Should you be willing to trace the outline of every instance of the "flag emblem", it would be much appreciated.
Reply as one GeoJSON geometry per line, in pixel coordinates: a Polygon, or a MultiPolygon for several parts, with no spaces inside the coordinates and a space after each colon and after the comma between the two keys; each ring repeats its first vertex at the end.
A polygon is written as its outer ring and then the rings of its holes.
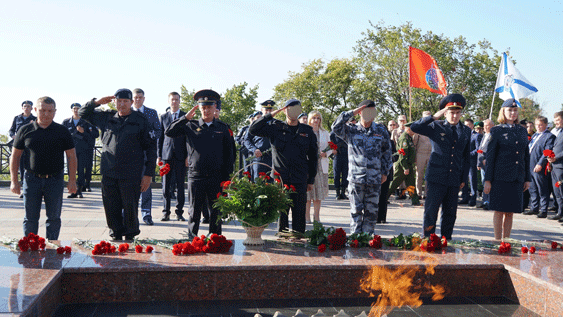
{"type": "Polygon", "coordinates": [[[507,55],[504,52],[502,58],[497,77],[497,81],[495,87],[495,92],[498,92],[501,99],[506,100],[511,98],[515,99],[518,106],[521,107],[518,99],[524,98],[529,95],[538,91],[536,87],[521,74],[507,55]]]}

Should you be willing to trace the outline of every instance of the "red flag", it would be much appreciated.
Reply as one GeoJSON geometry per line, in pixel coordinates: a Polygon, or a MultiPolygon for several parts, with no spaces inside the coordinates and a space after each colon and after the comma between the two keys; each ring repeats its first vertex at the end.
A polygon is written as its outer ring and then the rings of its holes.
{"type": "Polygon", "coordinates": [[[409,46],[409,67],[410,87],[421,88],[426,89],[434,93],[440,94],[445,96],[447,93],[446,88],[447,84],[442,73],[433,57],[421,50],[409,46]]]}

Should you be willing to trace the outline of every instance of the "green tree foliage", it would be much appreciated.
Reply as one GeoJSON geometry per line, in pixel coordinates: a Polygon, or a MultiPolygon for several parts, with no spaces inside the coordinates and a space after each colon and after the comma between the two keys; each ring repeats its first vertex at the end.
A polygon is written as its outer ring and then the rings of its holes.
{"type": "MultiPolygon", "coordinates": [[[[500,57],[497,51],[492,48],[489,42],[485,40],[475,44],[469,44],[462,36],[452,39],[442,35],[438,35],[431,32],[423,33],[409,22],[400,26],[386,26],[381,23],[376,25],[372,24],[372,28],[363,33],[364,37],[359,41],[354,49],[356,56],[355,60],[359,68],[360,81],[356,81],[355,92],[364,99],[373,99],[380,107],[380,120],[385,121],[400,114],[409,115],[409,96],[408,47],[412,46],[423,50],[435,58],[448,83],[448,93],[461,93],[466,97],[467,101],[466,113],[472,117],[487,117],[489,109],[486,105],[491,103],[500,57]]],[[[412,119],[420,118],[423,111],[428,110],[434,112],[438,110],[438,102],[443,97],[423,89],[412,88],[411,96],[412,112],[412,119]]]]}
{"type": "Polygon", "coordinates": [[[4,144],[8,143],[10,139],[8,135],[0,134],[0,144],[4,144]]]}
{"type": "Polygon", "coordinates": [[[257,100],[258,90],[259,86],[257,85],[253,87],[248,87],[248,83],[244,82],[238,85],[234,85],[223,94],[222,100],[220,120],[230,125],[235,134],[245,123],[246,118],[255,111],[255,107],[257,100]]]}
{"type": "Polygon", "coordinates": [[[356,80],[356,66],[351,59],[334,59],[327,64],[321,59],[317,59],[302,65],[302,72],[298,73],[290,72],[288,79],[274,88],[274,95],[273,99],[280,105],[290,98],[295,98],[301,100],[304,112],[309,112],[313,110],[319,111],[323,116],[323,126],[328,129],[338,114],[344,110],[349,110],[357,100],[352,90],[353,84],[356,80]]]}

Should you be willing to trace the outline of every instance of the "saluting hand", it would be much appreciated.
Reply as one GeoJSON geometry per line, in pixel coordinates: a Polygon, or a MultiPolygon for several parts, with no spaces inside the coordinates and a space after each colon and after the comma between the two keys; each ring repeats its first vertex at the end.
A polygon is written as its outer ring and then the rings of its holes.
{"type": "Polygon", "coordinates": [[[444,108],[437,112],[433,115],[434,120],[438,120],[443,117],[445,113],[447,110],[446,106],[445,108],[444,108]]]}
{"type": "Polygon", "coordinates": [[[185,116],[185,117],[187,120],[191,120],[195,115],[196,110],[198,107],[198,105],[195,105],[185,116]]]}
{"type": "Polygon", "coordinates": [[[106,104],[112,101],[115,97],[113,96],[107,96],[96,100],[95,103],[97,105],[101,105],[106,104]]]}
{"type": "Polygon", "coordinates": [[[288,107],[286,106],[284,107],[283,107],[274,111],[272,111],[271,116],[274,117],[279,113],[283,111],[283,110],[288,107]]]}
{"type": "Polygon", "coordinates": [[[354,110],[353,114],[354,116],[359,114],[366,106],[367,108],[367,104],[365,105],[364,105],[355,109],[354,110]]]}

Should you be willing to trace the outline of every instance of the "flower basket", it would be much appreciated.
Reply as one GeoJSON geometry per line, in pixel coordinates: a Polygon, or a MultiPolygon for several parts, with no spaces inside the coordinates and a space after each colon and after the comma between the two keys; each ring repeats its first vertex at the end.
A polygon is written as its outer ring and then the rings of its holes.
{"type": "Polygon", "coordinates": [[[233,174],[231,180],[221,183],[222,192],[218,193],[214,207],[219,209],[221,218],[227,223],[234,220],[239,220],[247,233],[248,237],[243,244],[250,245],[254,245],[263,244],[260,235],[269,224],[278,220],[281,212],[286,213],[292,202],[289,196],[294,191],[294,187],[283,184],[279,173],[272,167],[260,162],[255,162],[246,166],[233,174]],[[245,172],[242,178],[237,177],[245,168],[257,164],[266,165],[273,170],[274,178],[262,173],[253,183],[250,179],[250,173],[245,172]]]}

